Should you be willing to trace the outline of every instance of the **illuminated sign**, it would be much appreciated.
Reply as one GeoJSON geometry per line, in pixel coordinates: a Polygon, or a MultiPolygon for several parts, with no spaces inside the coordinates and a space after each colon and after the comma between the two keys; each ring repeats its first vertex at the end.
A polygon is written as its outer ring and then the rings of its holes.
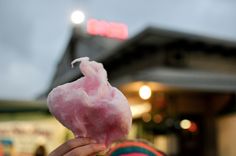
{"type": "Polygon", "coordinates": [[[106,37],[119,39],[123,40],[128,38],[128,30],[127,25],[121,23],[109,22],[102,20],[91,19],[87,21],[87,33],[91,35],[98,35],[106,37]]]}

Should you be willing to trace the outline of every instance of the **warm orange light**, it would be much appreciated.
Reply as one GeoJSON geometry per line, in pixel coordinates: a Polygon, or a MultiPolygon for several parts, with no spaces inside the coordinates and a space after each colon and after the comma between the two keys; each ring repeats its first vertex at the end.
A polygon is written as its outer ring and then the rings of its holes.
{"type": "Polygon", "coordinates": [[[160,123],[163,119],[163,118],[160,114],[156,114],[153,118],[153,121],[156,123],[160,123]]]}
{"type": "Polygon", "coordinates": [[[151,109],[151,104],[149,103],[142,103],[140,104],[131,104],[130,106],[132,114],[133,119],[134,118],[138,118],[140,117],[145,113],[149,112],[151,109]]]}
{"type": "Polygon", "coordinates": [[[191,132],[194,133],[198,131],[198,127],[196,123],[195,122],[191,122],[191,126],[187,129],[191,132]]]}
{"type": "Polygon", "coordinates": [[[148,122],[151,121],[151,115],[148,113],[146,113],[142,115],[142,118],[144,122],[148,122]]]}

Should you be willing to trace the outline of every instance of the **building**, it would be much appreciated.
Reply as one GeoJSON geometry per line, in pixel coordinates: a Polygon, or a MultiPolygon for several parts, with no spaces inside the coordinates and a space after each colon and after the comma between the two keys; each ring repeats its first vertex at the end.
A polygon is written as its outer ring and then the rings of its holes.
{"type": "Polygon", "coordinates": [[[0,100],[0,106],[1,104],[0,113],[0,155],[7,155],[28,156],[32,156],[38,146],[44,146],[47,152],[51,151],[61,144],[61,143],[65,141],[68,133],[68,131],[51,116],[46,105],[45,101],[30,101],[8,100],[0,100]]]}
{"type": "Polygon", "coordinates": [[[233,156],[236,152],[234,147],[236,135],[226,138],[222,136],[230,136],[236,128],[235,126],[230,126],[231,122],[235,120],[235,115],[230,116],[236,109],[236,46],[235,42],[184,33],[149,27],[134,37],[124,41],[114,39],[110,39],[99,36],[93,36],[85,34],[72,36],[68,46],[63,56],[58,65],[58,69],[46,94],[53,88],[61,84],[75,80],[82,76],[78,68],[70,69],[70,63],[76,58],[84,56],[88,56],[97,61],[102,62],[108,73],[108,78],[111,83],[119,88],[127,97],[133,110],[134,120],[134,126],[131,133],[131,137],[141,137],[149,140],[172,156],[198,155],[207,156],[225,155],[225,146],[232,152],[227,155],[233,156]],[[143,85],[150,86],[152,93],[151,98],[144,100],[139,97],[139,90],[143,85]],[[225,133],[225,126],[229,126],[230,130],[225,133]]]}

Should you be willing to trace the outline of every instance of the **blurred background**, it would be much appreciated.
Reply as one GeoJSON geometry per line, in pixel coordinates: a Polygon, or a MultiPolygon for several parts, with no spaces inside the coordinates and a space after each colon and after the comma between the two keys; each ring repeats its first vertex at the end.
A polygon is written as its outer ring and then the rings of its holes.
{"type": "Polygon", "coordinates": [[[34,156],[37,151],[48,153],[64,141],[72,137],[72,134],[53,118],[48,111],[46,104],[47,95],[56,86],[73,81],[82,76],[78,66],[72,69],[69,63],[76,58],[86,56],[103,64],[108,73],[108,78],[111,84],[117,87],[124,93],[128,100],[132,111],[133,119],[132,130],[127,138],[143,138],[149,140],[159,149],[171,156],[236,156],[236,150],[234,146],[236,142],[236,82],[236,1],[230,0],[184,0],[174,1],[168,0],[164,1],[158,0],[154,1],[96,0],[24,0],[20,1],[6,0],[0,0],[0,130],[0,156],[34,156]]]}

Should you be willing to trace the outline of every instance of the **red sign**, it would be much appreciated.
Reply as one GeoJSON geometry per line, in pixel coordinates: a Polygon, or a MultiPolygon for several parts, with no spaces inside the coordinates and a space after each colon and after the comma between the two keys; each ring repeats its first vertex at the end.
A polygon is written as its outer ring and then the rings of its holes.
{"type": "Polygon", "coordinates": [[[91,19],[87,21],[87,33],[93,35],[98,35],[111,38],[121,39],[123,40],[128,38],[128,30],[127,25],[121,23],[109,22],[102,20],[91,19]]]}

